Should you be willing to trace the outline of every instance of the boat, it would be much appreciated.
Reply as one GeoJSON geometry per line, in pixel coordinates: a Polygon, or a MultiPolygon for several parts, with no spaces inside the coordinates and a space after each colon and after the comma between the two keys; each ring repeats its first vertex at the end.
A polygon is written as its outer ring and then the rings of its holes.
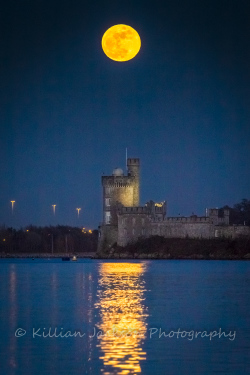
{"type": "Polygon", "coordinates": [[[72,258],[72,261],[77,261],[77,258],[75,254],[72,258]]]}

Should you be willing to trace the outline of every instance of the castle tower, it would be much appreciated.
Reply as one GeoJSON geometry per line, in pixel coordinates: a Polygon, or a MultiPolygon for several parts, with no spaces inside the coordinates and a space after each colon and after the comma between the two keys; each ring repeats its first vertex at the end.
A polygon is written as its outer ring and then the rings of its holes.
{"type": "Polygon", "coordinates": [[[134,194],[134,181],[133,177],[124,176],[122,169],[117,168],[113,170],[112,176],[102,176],[103,194],[103,225],[117,225],[117,203],[120,203],[125,206],[133,206],[134,194]]]}
{"type": "Polygon", "coordinates": [[[219,212],[218,208],[210,208],[212,209],[208,209],[209,222],[214,225],[218,225],[219,223],[219,212]]]}
{"type": "Polygon", "coordinates": [[[98,248],[101,249],[105,241],[107,245],[111,245],[117,241],[118,231],[118,222],[117,209],[120,203],[121,204],[126,207],[133,207],[139,205],[139,167],[140,163],[138,158],[129,158],[127,160],[128,176],[124,175],[123,170],[119,168],[114,169],[111,176],[102,176],[103,198],[103,221],[100,227],[99,236],[100,236],[98,248]]]}
{"type": "Polygon", "coordinates": [[[138,158],[128,158],[127,160],[128,176],[132,176],[134,177],[133,182],[133,206],[139,206],[140,196],[139,190],[140,188],[140,159],[138,158]]]}

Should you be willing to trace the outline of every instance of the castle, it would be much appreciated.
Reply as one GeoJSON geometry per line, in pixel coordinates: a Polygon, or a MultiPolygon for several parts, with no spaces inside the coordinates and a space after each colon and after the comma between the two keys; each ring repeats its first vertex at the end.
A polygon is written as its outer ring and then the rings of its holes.
{"type": "Polygon", "coordinates": [[[127,158],[127,175],[124,175],[123,170],[119,168],[114,169],[112,176],[102,176],[103,198],[103,219],[102,223],[99,227],[99,235],[98,250],[109,247],[116,243],[121,246],[125,246],[130,242],[136,241],[141,236],[148,237],[152,235],[181,238],[187,237],[194,238],[204,238],[227,237],[234,238],[243,235],[250,235],[250,227],[241,225],[229,225],[229,210],[225,209],[221,215],[217,208],[208,209],[205,216],[192,215],[189,217],[177,216],[179,217],[167,217],[167,205],[165,201],[158,203],[151,201],[147,202],[144,206],[140,206],[140,160],[137,158],[127,158]]]}

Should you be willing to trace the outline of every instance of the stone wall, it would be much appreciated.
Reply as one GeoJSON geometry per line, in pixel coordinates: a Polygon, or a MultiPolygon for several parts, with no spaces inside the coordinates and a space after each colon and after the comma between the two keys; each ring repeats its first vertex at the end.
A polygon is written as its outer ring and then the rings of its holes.
{"type": "Polygon", "coordinates": [[[250,228],[249,226],[239,225],[232,225],[228,226],[218,226],[214,228],[215,233],[215,237],[219,237],[234,238],[245,236],[250,236],[250,228]]]}
{"type": "Polygon", "coordinates": [[[118,239],[118,228],[117,226],[107,225],[101,225],[99,228],[98,251],[99,252],[106,249],[106,248],[110,248],[113,244],[117,243],[118,239]]]}
{"type": "Polygon", "coordinates": [[[214,237],[213,225],[203,222],[198,223],[196,222],[192,223],[174,222],[170,222],[164,221],[161,223],[151,223],[151,235],[159,235],[171,238],[171,237],[182,238],[188,237],[193,238],[210,238],[214,237]]]}
{"type": "Polygon", "coordinates": [[[135,214],[126,214],[118,215],[118,245],[123,246],[127,245],[130,242],[135,242],[140,237],[148,237],[153,235],[157,235],[169,238],[204,238],[206,239],[219,237],[232,238],[236,238],[242,236],[250,236],[250,227],[246,226],[239,226],[215,225],[207,221],[203,221],[185,222],[180,220],[172,221],[165,220],[159,222],[150,220],[149,215],[141,213],[135,214]]]}
{"type": "Polygon", "coordinates": [[[183,238],[187,237],[194,238],[214,238],[214,226],[209,223],[193,223],[171,222],[165,221],[155,222],[157,221],[152,222],[148,216],[144,214],[131,215],[122,215],[118,217],[118,245],[125,246],[129,242],[133,242],[137,240],[139,236],[148,237],[153,235],[157,235],[172,238],[170,237],[183,238]]]}
{"type": "Polygon", "coordinates": [[[147,236],[150,231],[150,221],[148,215],[142,212],[140,213],[136,213],[132,214],[128,213],[126,214],[118,215],[118,229],[119,227],[118,234],[118,245],[125,246],[128,242],[132,242],[137,240],[141,236],[147,236]]]}

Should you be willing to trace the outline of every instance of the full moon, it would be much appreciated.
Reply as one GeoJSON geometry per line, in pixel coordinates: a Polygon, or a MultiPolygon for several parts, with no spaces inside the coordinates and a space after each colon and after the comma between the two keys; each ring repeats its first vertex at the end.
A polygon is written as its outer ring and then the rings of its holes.
{"type": "Polygon", "coordinates": [[[123,61],[127,61],[135,57],[139,51],[141,46],[141,42],[140,37],[136,30],[131,27],[127,25],[120,24],[111,27],[105,32],[102,38],[102,47],[104,52],[110,59],[121,62],[123,61]]]}

